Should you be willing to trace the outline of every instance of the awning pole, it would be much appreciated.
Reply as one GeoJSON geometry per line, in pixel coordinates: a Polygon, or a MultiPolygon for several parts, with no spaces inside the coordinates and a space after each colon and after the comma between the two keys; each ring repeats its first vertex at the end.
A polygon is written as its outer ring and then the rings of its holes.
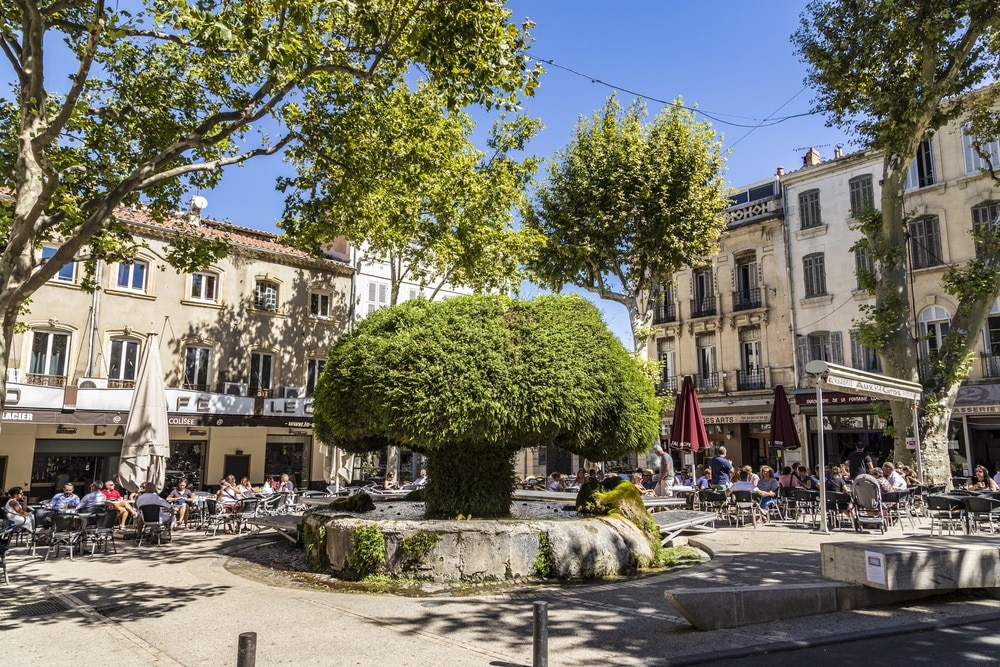
{"type": "Polygon", "coordinates": [[[925,482],[922,460],[922,446],[919,431],[918,410],[918,406],[916,402],[912,402],[912,407],[913,425],[916,454],[916,460],[918,475],[921,482],[925,482]]]}
{"type": "Polygon", "coordinates": [[[820,376],[815,376],[816,388],[817,416],[818,421],[817,425],[818,445],[820,500],[820,506],[819,510],[821,515],[820,532],[830,534],[827,518],[826,487],[825,480],[826,464],[824,434],[824,423],[822,393],[822,382],[820,376]]]}

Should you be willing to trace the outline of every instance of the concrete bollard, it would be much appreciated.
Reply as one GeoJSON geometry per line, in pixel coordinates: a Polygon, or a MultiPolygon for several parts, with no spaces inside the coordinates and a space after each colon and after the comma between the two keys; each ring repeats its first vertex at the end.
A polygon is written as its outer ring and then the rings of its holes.
{"type": "Polygon", "coordinates": [[[541,601],[535,601],[533,605],[533,667],[547,667],[548,663],[547,656],[548,633],[547,610],[547,602],[541,601]]]}
{"type": "Polygon", "coordinates": [[[257,634],[254,632],[247,632],[239,634],[238,648],[237,667],[255,667],[257,634]]]}

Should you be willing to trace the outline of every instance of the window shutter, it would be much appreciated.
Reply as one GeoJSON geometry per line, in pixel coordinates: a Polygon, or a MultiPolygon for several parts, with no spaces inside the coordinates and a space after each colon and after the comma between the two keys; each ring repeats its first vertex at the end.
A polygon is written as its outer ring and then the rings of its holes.
{"type": "Polygon", "coordinates": [[[842,332],[830,332],[829,337],[830,344],[831,362],[840,365],[844,365],[842,338],[842,332]]]}
{"type": "Polygon", "coordinates": [[[798,374],[800,379],[804,378],[805,374],[804,369],[806,364],[809,360],[808,349],[808,339],[804,336],[798,336],[796,339],[796,358],[798,370],[798,374]]]}
{"type": "Polygon", "coordinates": [[[850,339],[852,362],[852,367],[859,370],[866,370],[864,367],[865,364],[863,351],[862,347],[856,338],[856,331],[854,330],[849,331],[850,339]]]}

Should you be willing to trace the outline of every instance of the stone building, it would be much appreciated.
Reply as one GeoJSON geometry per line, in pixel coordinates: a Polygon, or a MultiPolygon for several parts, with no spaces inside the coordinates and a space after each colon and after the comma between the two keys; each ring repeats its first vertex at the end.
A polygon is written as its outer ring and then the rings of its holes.
{"type": "MultiPolygon", "coordinates": [[[[67,264],[46,286],[34,294],[12,346],[0,444],[0,479],[5,487],[22,485],[33,499],[50,496],[55,480],[68,478],[79,485],[115,476],[140,353],[150,331],[156,333],[167,387],[171,452],[167,483],[184,474],[199,488],[215,485],[223,474],[246,475],[257,484],[270,474],[290,473],[300,487],[323,486],[323,461],[312,438],[312,392],[330,346],[348,327],[353,273],[348,245],[342,239],[318,259],[282,243],[272,234],[184,215],[160,223],[139,210],[118,211],[140,245],[132,263],[98,263],[96,277],[100,289],[90,294],[82,288],[83,271],[80,263],[67,264]],[[176,234],[187,233],[194,221],[194,233],[228,240],[231,253],[208,269],[190,274],[179,273],[166,263],[166,242],[176,234]]],[[[40,248],[42,259],[54,253],[54,245],[40,248]]]]}

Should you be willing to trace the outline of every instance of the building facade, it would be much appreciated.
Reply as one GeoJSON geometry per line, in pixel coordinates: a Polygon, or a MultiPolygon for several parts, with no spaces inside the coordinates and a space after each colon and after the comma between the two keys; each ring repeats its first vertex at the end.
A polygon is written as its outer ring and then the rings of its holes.
{"type": "MultiPolygon", "coordinates": [[[[872,372],[882,372],[876,352],[861,345],[853,335],[864,304],[874,305],[874,298],[858,288],[858,269],[871,269],[871,259],[856,243],[860,238],[854,213],[864,207],[880,205],[881,153],[861,153],[844,156],[837,153],[831,161],[820,161],[817,154],[807,158],[804,167],[783,178],[789,229],[789,253],[791,260],[791,301],[795,311],[795,345],[800,388],[796,398],[804,415],[810,459],[818,460],[817,431],[823,427],[826,459],[837,461],[859,441],[883,458],[892,451],[892,443],[881,435],[885,424],[866,398],[830,393],[824,400],[824,425],[817,424],[814,390],[806,389],[801,370],[807,361],[819,359],[872,372]]],[[[905,186],[904,212],[911,216],[906,250],[909,270],[908,294],[913,317],[910,323],[919,342],[917,353],[922,363],[933,357],[949,329],[958,301],[944,291],[940,280],[948,268],[968,262],[978,256],[973,231],[977,225],[996,225],[1000,211],[1000,189],[982,169],[985,161],[972,149],[972,139],[961,122],[952,122],[922,144],[908,174],[905,186]]],[[[1000,460],[1000,364],[1000,302],[996,303],[975,349],[976,362],[960,391],[950,429],[951,460],[956,474],[967,474],[976,463],[995,467],[1000,460]]],[[[996,140],[986,144],[996,164],[1000,164],[1000,146],[996,140]]]]}
{"type": "MultiPolygon", "coordinates": [[[[167,385],[171,457],[168,463],[168,483],[184,475],[198,488],[211,487],[225,474],[246,475],[257,484],[267,475],[289,473],[301,488],[324,484],[324,462],[312,437],[312,393],[330,346],[348,328],[353,272],[348,244],[340,240],[319,259],[279,242],[275,235],[186,215],[158,223],[139,210],[118,211],[141,246],[130,263],[98,263],[95,278],[100,289],[92,293],[84,290],[82,265],[69,263],[33,297],[12,346],[0,443],[0,479],[5,487],[21,485],[33,499],[50,496],[56,481],[68,479],[79,486],[116,476],[139,358],[150,332],[155,333],[167,385]],[[177,273],[166,261],[167,242],[194,222],[195,233],[228,240],[230,255],[203,271],[189,274],[177,273]]],[[[41,258],[54,253],[54,245],[40,248],[41,258]]]]}
{"type": "MultiPolygon", "coordinates": [[[[737,465],[782,464],[787,456],[799,460],[794,452],[787,453],[770,448],[768,431],[774,388],[778,385],[793,386],[795,378],[792,336],[792,310],[788,301],[786,231],[781,184],[782,170],[773,177],[733,191],[730,205],[725,211],[728,227],[719,240],[719,252],[706,264],[680,271],[660,298],[654,320],[655,332],[648,348],[663,365],[660,393],[676,393],[683,375],[693,376],[712,446],[709,450],[682,454],[681,465],[694,465],[714,456],[719,445],[725,445],[729,455],[737,465]]],[[[669,437],[669,421],[663,423],[664,438],[669,437]]]]}

